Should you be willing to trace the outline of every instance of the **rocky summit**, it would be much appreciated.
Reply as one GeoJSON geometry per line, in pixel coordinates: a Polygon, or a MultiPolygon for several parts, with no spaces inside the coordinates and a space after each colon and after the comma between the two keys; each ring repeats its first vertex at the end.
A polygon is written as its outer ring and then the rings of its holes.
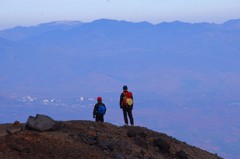
{"type": "Polygon", "coordinates": [[[9,123],[0,125],[0,158],[3,159],[221,159],[221,157],[187,144],[165,134],[153,131],[143,127],[135,126],[118,126],[108,123],[101,123],[90,121],[82,121],[78,120],[70,121],[55,121],[51,128],[42,130],[39,130],[39,124],[42,124],[40,128],[43,128],[45,123],[48,127],[49,125],[48,121],[43,121],[46,119],[52,123],[52,119],[45,116],[38,115],[35,117],[29,117],[29,120],[25,123],[14,122],[13,124],[9,123]],[[44,122],[42,123],[36,123],[38,122],[44,122]]]}

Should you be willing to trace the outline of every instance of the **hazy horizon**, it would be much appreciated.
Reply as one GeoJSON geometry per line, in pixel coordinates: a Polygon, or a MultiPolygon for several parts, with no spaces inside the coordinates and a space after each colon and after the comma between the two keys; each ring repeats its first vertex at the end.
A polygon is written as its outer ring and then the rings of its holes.
{"type": "Polygon", "coordinates": [[[184,0],[180,1],[176,0],[167,1],[157,0],[133,0],[129,1],[125,0],[63,0],[60,1],[56,0],[49,1],[45,0],[40,1],[24,0],[19,1],[17,0],[7,0],[9,1],[0,0],[0,30],[17,26],[30,26],[53,21],[65,21],[63,20],[90,22],[99,19],[107,19],[124,20],[134,22],[147,21],[154,24],[162,22],[169,22],[178,20],[183,22],[196,23],[206,22],[211,23],[222,23],[230,19],[238,19],[239,15],[237,14],[240,9],[240,2],[237,0],[221,1],[217,0],[201,1],[196,1],[184,0]]]}
{"type": "Polygon", "coordinates": [[[3,28],[1,29],[0,27],[0,31],[16,28],[14,27],[32,27],[44,24],[53,23],[69,23],[73,22],[78,23],[91,23],[95,21],[104,20],[102,19],[117,21],[124,21],[134,23],[138,23],[145,22],[149,23],[153,25],[157,25],[163,23],[168,23],[179,22],[193,24],[199,24],[203,23],[216,24],[218,25],[223,24],[229,21],[234,20],[239,20],[240,18],[239,16],[239,18],[233,19],[227,19],[224,21],[218,23],[205,21],[194,22],[182,21],[175,19],[177,20],[167,21],[162,21],[154,23],[153,23],[149,21],[134,21],[124,20],[112,19],[104,18],[96,19],[89,21],[73,20],[57,20],[59,21],[55,20],[51,21],[41,22],[35,24],[21,25],[22,24],[6,27],[8,28],[3,28]]]}

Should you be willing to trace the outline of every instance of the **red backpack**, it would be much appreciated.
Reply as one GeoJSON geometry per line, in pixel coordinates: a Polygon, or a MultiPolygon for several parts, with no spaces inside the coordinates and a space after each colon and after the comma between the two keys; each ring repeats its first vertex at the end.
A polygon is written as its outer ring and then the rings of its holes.
{"type": "Polygon", "coordinates": [[[124,96],[123,97],[122,105],[125,106],[127,106],[128,107],[133,105],[133,97],[132,92],[123,92],[124,96]]]}

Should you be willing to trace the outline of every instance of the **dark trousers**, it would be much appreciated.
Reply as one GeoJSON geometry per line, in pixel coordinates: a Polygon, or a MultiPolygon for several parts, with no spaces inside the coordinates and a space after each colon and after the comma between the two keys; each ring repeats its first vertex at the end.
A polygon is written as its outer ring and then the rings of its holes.
{"type": "Polygon", "coordinates": [[[99,122],[104,122],[104,115],[100,114],[96,114],[96,120],[94,121],[99,122]]]}
{"type": "Polygon", "coordinates": [[[130,124],[133,125],[134,125],[134,121],[132,113],[132,108],[128,108],[124,107],[122,108],[123,112],[123,113],[125,124],[128,124],[128,116],[130,120],[130,124]]]}

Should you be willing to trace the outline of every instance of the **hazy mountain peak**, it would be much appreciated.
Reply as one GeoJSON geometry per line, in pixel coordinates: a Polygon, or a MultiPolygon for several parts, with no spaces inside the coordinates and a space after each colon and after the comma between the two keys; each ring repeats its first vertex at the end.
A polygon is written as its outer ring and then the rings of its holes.
{"type": "Polygon", "coordinates": [[[37,36],[45,33],[48,32],[63,30],[68,30],[79,26],[83,24],[82,22],[78,21],[54,21],[56,22],[44,23],[34,26],[26,27],[18,26],[11,29],[8,29],[0,31],[0,37],[2,37],[9,40],[16,41],[24,39],[28,37],[37,36]]]}
{"type": "Polygon", "coordinates": [[[95,24],[102,24],[107,25],[111,24],[109,25],[114,24],[124,24],[125,22],[125,24],[129,23],[133,23],[134,22],[129,22],[124,20],[120,20],[106,19],[100,19],[96,20],[90,23],[95,24]]]}
{"type": "Polygon", "coordinates": [[[63,21],[57,21],[51,22],[48,24],[55,25],[61,25],[59,24],[69,25],[82,24],[82,22],[80,21],[72,21],[67,20],[63,21]]]}
{"type": "Polygon", "coordinates": [[[37,26],[35,27],[50,26],[64,26],[68,28],[69,27],[75,27],[79,26],[83,24],[83,22],[79,21],[72,21],[67,20],[63,21],[55,21],[53,22],[40,24],[37,26]]]}
{"type": "Polygon", "coordinates": [[[130,26],[137,25],[135,26],[140,25],[148,25],[148,26],[152,25],[151,23],[143,21],[144,22],[134,22],[122,20],[118,20],[106,19],[99,19],[94,21],[90,23],[87,24],[99,25],[110,26],[124,26],[124,25],[128,26],[132,25],[130,26]]]}
{"type": "Polygon", "coordinates": [[[233,20],[229,20],[223,23],[224,24],[240,24],[240,19],[231,19],[233,20]]]}
{"type": "Polygon", "coordinates": [[[228,26],[236,29],[240,29],[240,19],[233,19],[235,20],[230,20],[222,24],[225,26],[228,26]]]}

